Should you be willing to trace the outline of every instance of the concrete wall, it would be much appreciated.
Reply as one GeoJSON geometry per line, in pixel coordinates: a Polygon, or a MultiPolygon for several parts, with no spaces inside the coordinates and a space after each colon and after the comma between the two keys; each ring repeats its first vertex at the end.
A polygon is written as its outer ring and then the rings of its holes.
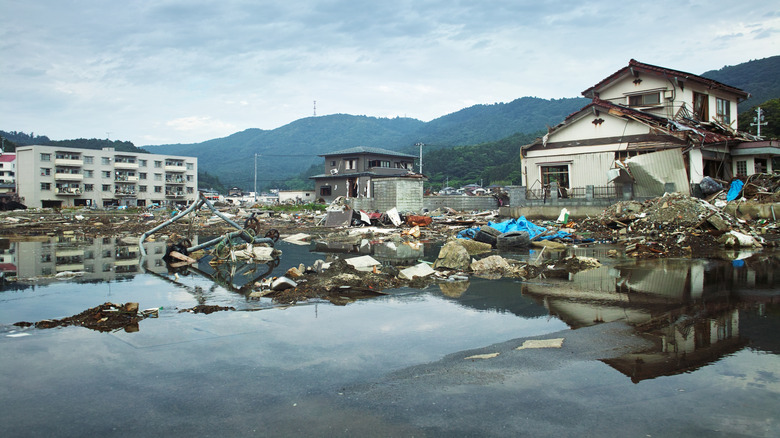
{"type": "Polygon", "coordinates": [[[498,200],[491,196],[454,196],[426,196],[423,200],[423,207],[429,211],[435,210],[438,208],[448,207],[458,211],[476,211],[493,210],[498,208],[498,200]]]}
{"type": "Polygon", "coordinates": [[[354,209],[367,211],[378,211],[383,212],[391,209],[395,207],[399,212],[408,212],[421,213],[423,209],[423,179],[399,177],[397,178],[388,178],[374,179],[372,182],[372,192],[375,196],[368,198],[355,198],[349,199],[350,204],[354,209]]]}

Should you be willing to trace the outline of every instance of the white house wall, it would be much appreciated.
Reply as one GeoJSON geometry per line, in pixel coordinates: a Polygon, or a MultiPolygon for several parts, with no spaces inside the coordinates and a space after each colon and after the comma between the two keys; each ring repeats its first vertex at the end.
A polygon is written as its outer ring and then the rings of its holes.
{"type": "MultiPolygon", "coordinates": [[[[562,155],[554,157],[543,156],[539,157],[526,157],[523,161],[523,175],[525,186],[532,189],[539,189],[541,178],[541,165],[558,165],[567,164],[569,169],[569,180],[572,187],[584,187],[588,185],[592,185],[597,187],[606,186],[608,182],[607,171],[611,168],[615,158],[613,145],[612,150],[605,152],[593,152],[591,148],[576,148],[583,153],[562,155]]],[[[557,150],[559,155],[562,151],[561,148],[557,150]]]]}
{"type": "Polygon", "coordinates": [[[642,94],[657,91],[661,91],[661,100],[660,105],[663,109],[645,109],[646,111],[669,118],[673,118],[684,103],[690,112],[693,108],[693,93],[696,92],[708,95],[708,114],[710,120],[714,119],[717,113],[717,107],[716,98],[727,99],[730,103],[730,109],[731,127],[736,130],[738,126],[736,121],[738,114],[738,96],[722,90],[711,89],[704,85],[693,81],[682,81],[682,89],[673,81],[647,73],[640,73],[638,78],[642,80],[638,84],[634,84],[635,76],[628,75],[599,90],[599,98],[616,104],[628,106],[628,95],[642,94]]]}
{"type": "Polygon", "coordinates": [[[548,138],[548,142],[568,142],[598,138],[605,138],[648,134],[649,128],[642,124],[611,116],[607,113],[601,111],[597,117],[593,112],[588,113],[579,119],[574,121],[564,128],[552,133],[548,138]],[[599,124],[594,124],[593,120],[599,118],[605,120],[599,124]]]}

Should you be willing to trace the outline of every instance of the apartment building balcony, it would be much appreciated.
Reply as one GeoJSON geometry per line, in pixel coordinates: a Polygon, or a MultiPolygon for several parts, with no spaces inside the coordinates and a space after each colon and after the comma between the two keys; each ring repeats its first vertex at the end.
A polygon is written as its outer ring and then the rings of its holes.
{"type": "Polygon", "coordinates": [[[79,173],[65,172],[58,172],[56,173],[55,174],[55,180],[72,181],[82,181],[84,177],[83,174],[79,173]]]}
{"type": "Polygon", "coordinates": [[[118,183],[133,183],[138,182],[139,179],[138,176],[133,176],[115,175],[115,177],[114,181],[118,183]]]}
{"type": "Polygon", "coordinates": [[[65,187],[61,187],[59,188],[55,188],[55,194],[58,196],[80,196],[82,193],[82,189],[80,188],[65,187]]]}
{"type": "Polygon", "coordinates": [[[170,191],[166,191],[165,193],[165,197],[168,198],[181,199],[185,197],[185,193],[183,192],[170,191]]]}
{"type": "Polygon", "coordinates": [[[182,173],[186,171],[186,167],[183,163],[181,164],[166,164],[163,169],[167,172],[173,172],[182,173]]]}
{"type": "Polygon", "coordinates": [[[84,250],[76,248],[56,248],[55,251],[56,257],[84,257],[84,250]]]}
{"type": "Polygon", "coordinates": [[[64,166],[79,167],[83,166],[83,159],[79,158],[55,158],[54,163],[55,166],[64,166]]]}
{"type": "Polygon", "coordinates": [[[136,197],[136,191],[134,190],[115,190],[114,193],[115,197],[121,198],[136,197]]]}
{"type": "Polygon", "coordinates": [[[130,170],[137,169],[140,167],[139,166],[138,162],[131,162],[115,161],[114,164],[114,168],[117,169],[130,170]]]}
{"type": "Polygon", "coordinates": [[[166,184],[172,184],[181,185],[185,184],[185,179],[183,178],[166,178],[165,181],[166,184]]]}

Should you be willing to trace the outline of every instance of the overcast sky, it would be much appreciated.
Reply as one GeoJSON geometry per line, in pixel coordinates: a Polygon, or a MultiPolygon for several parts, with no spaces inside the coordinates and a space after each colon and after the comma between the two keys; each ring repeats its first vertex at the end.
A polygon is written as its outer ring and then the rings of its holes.
{"type": "Polygon", "coordinates": [[[166,0],[138,1],[0,0],[0,129],[47,135],[52,139],[103,138],[131,141],[137,145],[202,142],[249,128],[273,129],[314,114],[314,100],[317,116],[339,113],[384,117],[410,117],[428,121],[472,105],[511,101],[522,96],[549,98],[573,97],[628,63],[629,59],[695,73],[780,54],[780,7],[772,1],[563,1],[346,1],[166,0]]]}

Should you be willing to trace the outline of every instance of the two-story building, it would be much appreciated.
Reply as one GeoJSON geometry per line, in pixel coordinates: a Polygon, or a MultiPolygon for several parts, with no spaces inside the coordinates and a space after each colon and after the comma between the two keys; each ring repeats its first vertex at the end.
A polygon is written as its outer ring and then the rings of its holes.
{"type": "Polygon", "coordinates": [[[629,64],[582,93],[593,101],[580,110],[572,114],[535,142],[522,148],[522,183],[528,193],[547,193],[551,186],[559,189],[562,196],[575,197],[584,194],[588,185],[605,193],[627,193],[639,197],[658,196],[671,187],[680,192],[690,193],[689,184],[701,182],[704,175],[728,180],[735,175],[744,175],[751,169],[771,170],[771,157],[780,155],[776,144],[762,144],[759,149],[745,146],[757,138],[737,131],[737,104],[750,96],[747,92],[719,82],[689,73],[641,63],[632,59],[629,64]]]}
{"type": "Polygon", "coordinates": [[[17,147],[17,184],[19,196],[28,207],[56,207],[86,206],[107,207],[116,206],[185,205],[197,200],[197,158],[190,157],[115,151],[112,147],[98,150],[36,145],[17,147]]]}
{"type": "Polygon", "coordinates": [[[406,176],[414,173],[413,167],[415,156],[380,148],[359,146],[322,155],[325,160],[325,173],[311,177],[315,182],[315,191],[317,198],[329,202],[340,196],[348,198],[373,198],[372,183],[377,179],[406,176]]]}

